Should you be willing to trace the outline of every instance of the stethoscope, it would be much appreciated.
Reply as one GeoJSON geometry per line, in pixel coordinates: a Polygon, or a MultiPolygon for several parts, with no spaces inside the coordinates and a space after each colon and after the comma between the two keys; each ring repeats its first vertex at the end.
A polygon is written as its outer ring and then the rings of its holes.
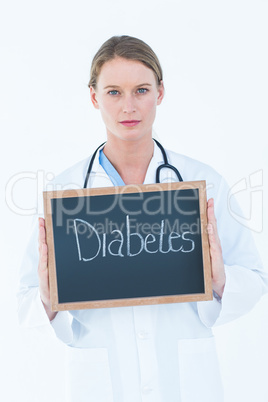
{"type": "MultiPolygon", "coordinates": [[[[182,177],[179,172],[177,168],[176,168],[172,165],[168,163],[168,159],[165,150],[161,144],[155,139],[153,139],[160,149],[161,150],[164,161],[164,163],[158,166],[157,170],[156,171],[156,183],[160,183],[160,173],[161,169],[166,168],[173,170],[177,176],[177,177],[179,181],[183,181],[182,177]]],[[[87,188],[87,186],[89,178],[96,155],[98,151],[106,142],[104,142],[95,150],[90,160],[87,172],[84,183],[84,188],[87,188]]]]}

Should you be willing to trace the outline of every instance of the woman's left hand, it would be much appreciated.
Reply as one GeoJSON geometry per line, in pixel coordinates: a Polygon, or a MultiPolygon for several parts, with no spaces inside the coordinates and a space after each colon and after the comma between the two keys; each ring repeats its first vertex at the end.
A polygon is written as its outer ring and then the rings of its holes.
{"type": "Polygon", "coordinates": [[[212,287],[215,292],[221,297],[222,297],[225,285],[226,279],[222,251],[220,240],[218,235],[217,226],[217,222],[215,217],[214,208],[214,199],[212,198],[208,200],[207,207],[207,212],[208,222],[207,229],[209,241],[211,262],[212,268],[212,287]]]}

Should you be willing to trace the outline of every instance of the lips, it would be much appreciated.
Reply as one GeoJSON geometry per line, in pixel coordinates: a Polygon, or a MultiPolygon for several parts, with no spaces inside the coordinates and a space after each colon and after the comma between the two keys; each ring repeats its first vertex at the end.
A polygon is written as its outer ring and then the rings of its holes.
{"type": "Polygon", "coordinates": [[[120,121],[120,125],[121,124],[127,127],[132,127],[138,125],[140,122],[140,120],[126,120],[124,121],[120,121]]]}

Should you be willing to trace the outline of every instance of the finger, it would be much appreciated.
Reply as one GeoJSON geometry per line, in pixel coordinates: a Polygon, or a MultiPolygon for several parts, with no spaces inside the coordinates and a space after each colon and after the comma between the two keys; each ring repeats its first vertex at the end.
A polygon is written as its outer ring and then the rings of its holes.
{"type": "Polygon", "coordinates": [[[210,247],[212,252],[221,254],[222,252],[220,240],[218,234],[217,225],[217,221],[215,216],[214,207],[214,200],[215,199],[211,198],[208,201],[207,205],[207,209],[208,221],[207,230],[209,238],[210,247]]]}
{"type": "Polygon", "coordinates": [[[216,219],[214,209],[214,199],[212,198],[211,197],[208,201],[207,206],[208,222],[209,223],[213,224],[213,226],[216,222],[216,219]]]}
{"type": "Polygon", "coordinates": [[[212,281],[213,289],[221,298],[222,296],[226,279],[225,275],[224,264],[222,253],[221,243],[218,234],[216,217],[214,211],[214,202],[213,198],[208,200],[207,209],[208,221],[207,228],[209,243],[210,252],[212,269],[212,281]]]}
{"type": "Polygon", "coordinates": [[[220,240],[218,234],[217,225],[217,221],[215,216],[214,207],[214,199],[212,198],[208,200],[207,207],[208,226],[211,225],[212,227],[211,231],[214,233],[211,233],[215,239],[220,245],[220,240]]]}
{"type": "Polygon", "coordinates": [[[39,245],[39,253],[41,252],[41,248],[42,244],[46,243],[46,235],[45,224],[45,220],[41,218],[39,218],[39,235],[38,239],[39,245]]]}
{"type": "Polygon", "coordinates": [[[39,262],[38,271],[39,285],[41,300],[43,301],[44,305],[49,306],[50,301],[49,286],[49,275],[47,267],[47,263],[48,259],[47,254],[47,245],[43,243],[41,250],[41,252],[39,262]]]}
{"type": "Polygon", "coordinates": [[[46,243],[46,232],[44,227],[42,226],[40,226],[39,229],[39,243],[42,244],[46,243]]]}
{"type": "Polygon", "coordinates": [[[39,218],[39,233],[41,229],[41,231],[45,231],[45,220],[43,218],[39,218]]]}
{"type": "Polygon", "coordinates": [[[40,217],[38,218],[39,226],[44,226],[45,228],[45,219],[40,217]]]}
{"type": "Polygon", "coordinates": [[[47,270],[48,258],[48,251],[47,244],[45,243],[43,243],[41,247],[39,262],[39,269],[40,271],[44,271],[47,270]]]}
{"type": "Polygon", "coordinates": [[[209,239],[210,248],[214,249],[216,245],[216,242],[215,235],[213,226],[210,222],[207,226],[207,230],[209,239]]]}
{"type": "Polygon", "coordinates": [[[213,254],[222,253],[222,251],[220,241],[218,235],[216,230],[215,232],[215,228],[210,222],[207,226],[207,229],[209,240],[210,249],[213,254]]]}

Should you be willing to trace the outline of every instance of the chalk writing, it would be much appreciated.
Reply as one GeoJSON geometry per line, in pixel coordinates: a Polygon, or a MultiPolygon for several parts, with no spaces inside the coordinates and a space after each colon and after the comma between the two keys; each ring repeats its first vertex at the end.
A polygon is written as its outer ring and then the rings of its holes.
{"type": "Polygon", "coordinates": [[[169,234],[164,231],[165,219],[161,220],[160,226],[161,228],[159,234],[148,233],[144,238],[140,232],[131,232],[131,226],[128,214],[126,218],[125,230],[115,229],[108,233],[104,233],[100,234],[92,224],[82,219],[74,218],[74,230],[76,242],[79,261],[87,262],[94,260],[97,256],[106,257],[107,254],[119,257],[134,257],[138,255],[142,252],[153,254],[158,252],[163,253],[175,252],[190,253],[194,251],[195,247],[195,241],[190,237],[194,234],[190,231],[179,233],[171,230],[169,234]],[[166,239],[167,246],[164,250],[164,236],[166,239]],[[83,254],[81,243],[83,241],[83,254]],[[86,232],[90,233],[89,237],[86,232]]]}

